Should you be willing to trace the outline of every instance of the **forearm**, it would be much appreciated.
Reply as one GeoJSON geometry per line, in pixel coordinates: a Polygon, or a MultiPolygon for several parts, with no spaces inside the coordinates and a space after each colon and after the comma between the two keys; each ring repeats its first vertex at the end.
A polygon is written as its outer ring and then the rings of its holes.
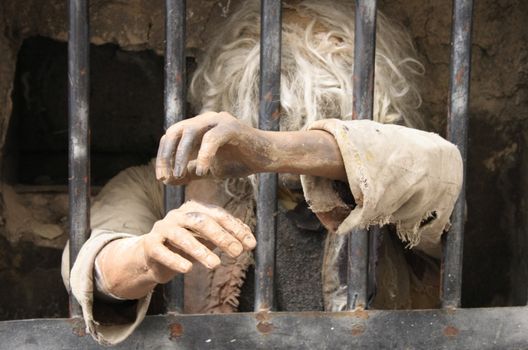
{"type": "Polygon", "coordinates": [[[138,299],[144,297],[155,287],[156,283],[147,266],[141,240],[136,238],[125,238],[116,240],[111,242],[103,248],[96,258],[106,292],[123,299],[138,299]]]}
{"type": "Polygon", "coordinates": [[[338,146],[333,136],[325,131],[315,130],[307,131],[277,132],[259,131],[268,142],[269,140],[270,150],[268,154],[269,161],[263,163],[260,172],[268,172],[287,173],[318,176],[325,177],[330,179],[346,181],[346,173],[342,157],[338,146]]]}

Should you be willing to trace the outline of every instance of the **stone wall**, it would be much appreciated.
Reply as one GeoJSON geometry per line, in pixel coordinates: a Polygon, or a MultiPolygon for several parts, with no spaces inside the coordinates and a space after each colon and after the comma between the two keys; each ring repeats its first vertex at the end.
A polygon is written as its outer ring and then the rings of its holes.
{"type": "MultiPolygon", "coordinates": [[[[527,267],[523,252],[528,246],[526,238],[528,179],[528,157],[526,153],[527,131],[527,35],[523,25],[528,21],[528,2],[521,0],[475,0],[470,115],[470,144],[468,174],[468,219],[465,242],[463,303],[467,306],[519,304],[526,301],[527,267]]],[[[444,135],[449,71],[451,6],[449,1],[419,0],[380,0],[380,7],[388,15],[409,29],[426,68],[423,84],[423,112],[434,130],[444,135]]],[[[39,35],[63,41],[67,40],[67,0],[3,0],[0,4],[0,153],[3,146],[12,110],[11,98],[17,53],[24,39],[39,35]]],[[[153,50],[159,55],[163,54],[164,24],[163,0],[91,0],[90,4],[91,20],[91,40],[93,44],[114,43],[127,50],[153,50]]],[[[207,33],[220,23],[240,1],[223,0],[188,1],[188,39],[189,55],[204,49],[209,37],[207,33]]],[[[0,212],[4,218],[2,231],[5,236],[13,238],[6,231],[5,212],[9,202],[2,196],[0,212]]],[[[65,237],[57,240],[46,244],[60,247],[65,237]]],[[[42,239],[37,239],[38,244],[46,245],[42,239]]],[[[34,221],[42,223],[42,219],[33,217],[34,221]]]]}

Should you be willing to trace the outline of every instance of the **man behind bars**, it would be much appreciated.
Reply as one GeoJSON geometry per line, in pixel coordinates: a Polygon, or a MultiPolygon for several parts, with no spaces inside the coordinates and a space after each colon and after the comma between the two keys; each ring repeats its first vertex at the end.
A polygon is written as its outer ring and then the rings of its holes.
{"type": "MultiPolygon", "coordinates": [[[[161,139],[155,169],[152,165],[130,168],[120,173],[105,186],[93,204],[91,214],[92,235],[81,250],[69,277],[67,259],[63,260],[63,278],[81,305],[88,330],[98,342],[114,345],[126,338],[144,318],[155,284],[169,282],[176,274],[185,273],[185,311],[191,313],[235,312],[245,273],[252,260],[251,251],[257,243],[252,233],[255,224],[253,174],[264,172],[301,174],[302,191],[310,208],[328,230],[322,267],[324,304],[327,310],[341,310],[347,297],[339,287],[336,253],[345,240],[339,238],[352,228],[391,224],[394,232],[384,237],[378,265],[378,292],[372,305],[379,308],[437,307],[438,303],[438,259],[440,255],[440,238],[446,227],[462,181],[461,157],[456,147],[437,135],[398,125],[420,128],[424,124],[417,110],[421,100],[414,81],[422,70],[407,36],[382,15],[378,16],[377,47],[375,63],[374,121],[352,121],[353,9],[349,2],[294,1],[284,4],[283,17],[280,133],[256,130],[258,114],[260,9],[258,1],[247,1],[227,22],[212,41],[192,80],[190,101],[201,111],[199,116],[171,126],[161,139]],[[162,183],[187,185],[185,204],[163,216],[162,183]],[[126,314],[126,309],[133,314],[120,323],[110,319],[109,313],[126,314]]],[[[302,252],[304,243],[300,240],[296,248],[302,252]]]]}

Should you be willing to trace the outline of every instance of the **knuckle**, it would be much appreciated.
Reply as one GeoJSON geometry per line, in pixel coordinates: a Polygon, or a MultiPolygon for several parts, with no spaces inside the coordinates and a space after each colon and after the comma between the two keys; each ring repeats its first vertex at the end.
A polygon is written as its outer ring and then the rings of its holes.
{"type": "Polygon", "coordinates": [[[189,238],[180,236],[181,235],[175,235],[175,243],[183,250],[188,252],[193,246],[192,242],[189,238]]]}
{"type": "Polygon", "coordinates": [[[168,135],[172,135],[176,134],[179,128],[180,124],[178,123],[171,125],[168,129],[167,127],[166,133],[164,137],[168,135]]]}
{"type": "Polygon", "coordinates": [[[206,215],[200,212],[192,211],[191,212],[187,212],[185,213],[186,221],[193,226],[196,226],[201,227],[205,224],[206,216],[206,215]]]}
{"type": "Polygon", "coordinates": [[[234,241],[231,236],[230,236],[226,233],[224,234],[222,234],[217,240],[217,245],[222,248],[228,247],[230,244],[234,242],[234,241]]]}
{"type": "Polygon", "coordinates": [[[194,256],[197,258],[202,258],[208,255],[208,249],[201,245],[196,247],[192,250],[194,256]]]}
{"type": "Polygon", "coordinates": [[[157,235],[161,234],[161,233],[163,230],[163,224],[165,223],[162,221],[166,219],[162,219],[155,222],[152,228],[151,233],[157,235]]]}
{"type": "Polygon", "coordinates": [[[195,209],[200,207],[200,203],[193,200],[188,200],[178,209],[176,210],[195,210],[195,209]]]}
{"type": "Polygon", "coordinates": [[[166,213],[165,218],[160,221],[163,221],[168,219],[169,220],[179,217],[181,214],[181,213],[179,208],[176,209],[172,209],[166,213]]]}
{"type": "Polygon", "coordinates": [[[222,111],[218,113],[218,116],[224,119],[229,119],[227,120],[232,119],[230,120],[235,119],[229,112],[225,111],[222,111]]]}
{"type": "Polygon", "coordinates": [[[151,248],[148,255],[151,260],[159,262],[163,261],[162,257],[163,255],[163,254],[160,247],[156,247],[152,249],[151,248]]]}

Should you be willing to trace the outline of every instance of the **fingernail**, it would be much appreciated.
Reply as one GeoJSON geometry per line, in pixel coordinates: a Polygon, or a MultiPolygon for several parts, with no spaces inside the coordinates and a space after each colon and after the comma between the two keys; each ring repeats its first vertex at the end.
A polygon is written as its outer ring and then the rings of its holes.
{"type": "Polygon", "coordinates": [[[243,247],[238,242],[234,242],[229,245],[228,249],[231,254],[235,256],[239,256],[242,252],[243,251],[243,247]]]}
{"type": "Polygon", "coordinates": [[[220,264],[220,260],[216,255],[210,254],[205,259],[207,264],[209,268],[213,268],[220,264]]]}
{"type": "Polygon", "coordinates": [[[196,168],[196,175],[198,176],[202,176],[203,174],[203,167],[201,165],[197,165],[196,168]]]}
{"type": "Polygon", "coordinates": [[[182,175],[183,170],[181,166],[179,165],[177,165],[174,170],[174,176],[177,177],[181,177],[182,175]]]}
{"type": "Polygon", "coordinates": [[[253,248],[256,246],[256,241],[254,237],[252,236],[247,236],[244,238],[244,242],[248,247],[253,248]]]}

